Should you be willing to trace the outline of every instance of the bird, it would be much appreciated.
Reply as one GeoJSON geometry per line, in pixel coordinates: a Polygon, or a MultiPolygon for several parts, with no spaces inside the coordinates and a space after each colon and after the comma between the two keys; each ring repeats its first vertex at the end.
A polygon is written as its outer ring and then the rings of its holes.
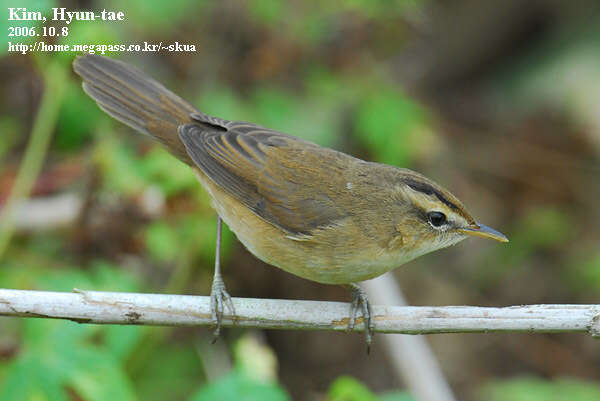
{"type": "Polygon", "coordinates": [[[381,275],[422,255],[456,244],[470,236],[477,236],[507,243],[507,236],[475,220],[458,198],[432,180],[412,170],[363,160],[254,123],[224,119],[205,114],[135,67],[122,61],[94,54],[86,54],[75,57],[72,68],[82,79],[83,90],[110,116],[160,143],[175,157],[192,168],[198,180],[208,193],[217,215],[217,237],[214,275],[210,296],[211,318],[215,327],[214,340],[219,336],[222,319],[227,308],[235,318],[235,308],[221,276],[220,257],[222,222],[226,224],[246,248],[259,259],[294,275],[320,283],[345,286],[352,291],[348,330],[354,329],[357,313],[362,313],[367,345],[371,344],[374,321],[368,296],[358,283],[381,275]]]}

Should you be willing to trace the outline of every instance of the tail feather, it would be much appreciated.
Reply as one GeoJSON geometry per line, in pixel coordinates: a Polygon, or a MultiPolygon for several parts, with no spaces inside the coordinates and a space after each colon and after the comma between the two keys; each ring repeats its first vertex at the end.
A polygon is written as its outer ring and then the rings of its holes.
{"type": "Polygon", "coordinates": [[[77,57],[73,64],[75,72],[82,77],[84,90],[91,98],[95,100],[100,108],[113,117],[140,132],[149,135],[162,143],[177,157],[188,164],[192,162],[178,136],[177,131],[177,126],[192,122],[190,114],[197,112],[194,107],[136,68],[120,61],[96,55],[86,55],[77,57]]]}

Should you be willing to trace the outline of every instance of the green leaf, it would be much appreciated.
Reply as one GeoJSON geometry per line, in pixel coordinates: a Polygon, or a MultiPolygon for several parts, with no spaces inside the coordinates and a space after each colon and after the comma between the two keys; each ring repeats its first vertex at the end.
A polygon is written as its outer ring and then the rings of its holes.
{"type": "Polygon", "coordinates": [[[277,22],[286,16],[285,15],[284,10],[287,2],[280,0],[250,0],[246,10],[250,16],[263,23],[269,24],[277,22]]]}
{"type": "Polygon", "coordinates": [[[62,357],[69,361],[72,367],[67,374],[66,383],[76,391],[83,399],[91,401],[119,400],[122,401],[133,401],[137,399],[134,392],[132,384],[116,360],[110,357],[110,355],[99,350],[88,347],[72,347],[69,349],[63,349],[62,357]]]}
{"type": "Polygon", "coordinates": [[[134,326],[127,326],[111,325],[103,328],[103,341],[102,348],[112,355],[112,357],[121,362],[123,364],[143,338],[144,333],[148,330],[148,327],[134,326]]]}
{"type": "Polygon", "coordinates": [[[75,344],[84,342],[97,329],[93,326],[81,325],[73,322],[49,319],[28,319],[24,322],[23,335],[23,343],[26,348],[39,355],[47,355],[62,347],[66,348],[71,347],[75,344]]]}
{"type": "Polygon", "coordinates": [[[526,377],[497,381],[490,382],[481,389],[482,399],[489,401],[595,401],[600,399],[600,385],[596,383],[573,379],[560,379],[551,381],[538,378],[526,377]]]}
{"type": "Polygon", "coordinates": [[[420,107],[399,92],[390,90],[382,90],[366,96],[363,102],[359,106],[356,118],[356,134],[361,141],[375,156],[381,162],[394,165],[403,166],[409,165],[424,142],[429,143],[428,132],[425,128],[425,115],[420,107]]]}
{"type": "Polygon", "coordinates": [[[210,115],[218,116],[225,119],[234,120],[244,120],[252,122],[253,116],[247,105],[241,100],[231,88],[224,86],[216,86],[202,91],[202,92],[196,103],[199,105],[201,110],[210,115]]]}
{"type": "MultiPolygon", "coordinates": [[[[216,217],[212,215],[207,216],[193,213],[178,216],[172,221],[156,221],[147,226],[144,235],[148,252],[154,257],[163,262],[172,262],[178,259],[181,255],[186,254],[193,258],[198,258],[210,262],[214,261],[216,242],[216,217]]],[[[221,253],[222,261],[227,261],[229,250],[233,243],[233,236],[225,224],[222,233],[221,253]]]]}
{"type": "Polygon", "coordinates": [[[66,400],[62,388],[69,387],[84,399],[94,401],[113,399],[132,401],[136,399],[129,380],[113,355],[91,340],[97,334],[104,330],[102,326],[81,325],[71,322],[44,319],[36,320],[30,319],[25,324],[22,351],[7,368],[7,378],[0,388],[0,399],[14,399],[2,397],[2,394],[9,394],[17,399],[66,400]],[[23,377],[26,377],[27,384],[22,386],[23,377]],[[15,387],[24,387],[16,391],[15,387]]]}
{"type": "Polygon", "coordinates": [[[102,112],[90,98],[83,91],[79,82],[75,83],[70,81],[65,91],[65,95],[58,119],[57,126],[57,132],[54,143],[56,147],[62,150],[70,150],[79,147],[87,140],[91,139],[93,130],[96,126],[102,112]]]}
{"type": "Polygon", "coordinates": [[[175,195],[183,191],[195,188],[200,186],[192,170],[186,165],[178,160],[162,147],[156,146],[139,161],[140,172],[148,185],[157,185],[165,196],[168,197],[175,195]]]}
{"type": "Polygon", "coordinates": [[[178,160],[163,148],[157,145],[144,155],[137,155],[126,136],[119,137],[111,133],[110,128],[111,123],[101,130],[102,132],[95,144],[95,158],[103,175],[104,182],[108,190],[127,195],[133,195],[139,193],[145,188],[156,185],[166,197],[178,194],[183,191],[199,189],[201,187],[190,168],[178,160]]]}
{"type": "Polygon", "coordinates": [[[220,379],[204,387],[191,397],[189,401],[229,401],[233,400],[240,401],[286,401],[290,399],[285,390],[275,384],[266,384],[262,382],[253,380],[239,372],[233,371],[220,379]]]}
{"type": "Polygon", "coordinates": [[[338,130],[338,121],[336,117],[337,106],[331,102],[318,98],[299,99],[291,93],[275,88],[262,87],[255,91],[252,99],[255,106],[256,121],[261,125],[317,143],[323,146],[332,146],[335,141],[335,134],[338,130]]]}
{"type": "Polygon", "coordinates": [[[285,131],[289,123],[290,119],[296,112],[299,106],[297,100],[293,95],[275,87],[263,87],[256,90],[253,95],[253,101],[262,125],[275,129],[285,131]]]}
{"type": "Polygon", "coordinates": [[[198,382],[204,378],[204,369],[199,353],[191,351],[191,343],[181,344],[167,342],[154,349],[148,356],[140,370],[136,372],[135,379],[136,388],[140,399],[146,401],[183,400],[193,393],[198,382]]]}
{"type": "Polygon", "coordinates": [[[68,401],[69,398],[64,389],[61,374],[42,363],[36,355],[30,354],[20,358],[9,366],[4,379],[0,384],[0,400],[7,401],[68,401]]]}
{"type": "MultiPolygon", "coordinates": [[[[24,371],[29,381],[23,389],[14,393],[21,399],[64,399],[63,389],[68,387],[87,400],[103,400],[108,399],[131,400],[135,399],[132,387],[120,363],[127,358],[137,345],[145,328],[134,326],[127,327],[119,326],[85,325],[72,322],[50,319],[22,319],[21,324],[22,330],[20,351],[10,363],[4,365],[5,379],[0,386],[0,394],[13,393],[13,386],[17,385],[24,371]],[[36,369],[40,369],[43,373],[39,373],[36,369]]],[[[135,291],[140,287],[135,277],[125,270],[105,262],[95,262],[88,271],[69,269],[46,269],[8,266],[0,271],[0,285],[4,286],[6,277],[17,278],[19,271],[24,271],[26,276],[31,276],[28,281],[16,280],[28,284],[16,288],[42,288],[48,290],[70,291],[74,287],[93,290],[104,289],[135,291]]]]}
{"type": "Polygon", "coordinates": [[[315,84],[311,86],[306,96],[300,97],[292,92],[276,87],[260,87],[253,91],[249,99],[244,102],[233,92],[228,88],[218,87],[206,91],[199,100],[200,109],[208,114],[218,116],[226,119],[246,121],[264,126],[314,142],[324,146],[332,146],[335,142],[335,135],[339,130],[339,122],[338,114],[341,102],[342,92],[337,90],[339,82],[329,76],[315,72],[315,78],[324,78],[320,80],[315,79],[315,84]],[[324,81],[329,78],[329,82],[324,81]]]}
{"type": "Polygon", "coordinates": [[[341,376],[334,381],[331,385],[328,394],[330,401],[377,401],[377,397],[365,386],[355,378],[348,376],[341,376]]]}
{"type": "MultiPolygon", "coordinates": [[[[68,26],[68,36],[61,36],[61,43],[71,45],[93,44],[97,45],[101,45],[113,43],[117,43],[120,37],[118,33],[114,28],[114,25],[119,23],[107,23],[106,21],[98,20],[92,21],[73,21],[68,26]]],[[[66,52],[71,58],[74,53],[66,52]]],[[[78,82],[80,78],[76,78],[76,82],[78,82]]],[[[80,91],[83,92],[80,85],[79,87],[80,91]]],[[[95,53],[103,54],[100,52],[94,52],[95,53]]]]}

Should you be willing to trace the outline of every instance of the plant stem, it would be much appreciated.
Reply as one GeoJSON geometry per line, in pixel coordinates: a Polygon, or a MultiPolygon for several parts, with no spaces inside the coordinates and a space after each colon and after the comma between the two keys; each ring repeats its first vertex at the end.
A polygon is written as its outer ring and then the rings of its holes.
{"type": "Polygon", "coordinates": [[[0,261],[10,243],[14,231],[14,206],[28,197],[40,172],[55,126],[62,101],[66,81],[67,69],[63,62],[54,58],[43,73],[45,88],[35,120],[25,154],[10,194],[0,215],[0,261]]]}

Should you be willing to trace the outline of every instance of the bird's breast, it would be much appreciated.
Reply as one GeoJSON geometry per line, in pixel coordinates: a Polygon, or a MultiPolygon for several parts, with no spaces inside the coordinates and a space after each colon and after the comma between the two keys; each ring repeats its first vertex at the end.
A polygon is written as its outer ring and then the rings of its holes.
{"type": "Polygon", "coordinates": [[[368,237],[352,217],[344,219],[332,226],[320,229],[306,236],[294,236],[260,218],[242,203],[222,190],[198,169],[194,169],[199,180],[211,195],[213,207],[231,230],[250,252],[263,261],[295,275],[317,282],[331,284],[345,284],[374,278],[414,258],[402,249],[401,240],[391,238],[383,243],[368,237]]]}

